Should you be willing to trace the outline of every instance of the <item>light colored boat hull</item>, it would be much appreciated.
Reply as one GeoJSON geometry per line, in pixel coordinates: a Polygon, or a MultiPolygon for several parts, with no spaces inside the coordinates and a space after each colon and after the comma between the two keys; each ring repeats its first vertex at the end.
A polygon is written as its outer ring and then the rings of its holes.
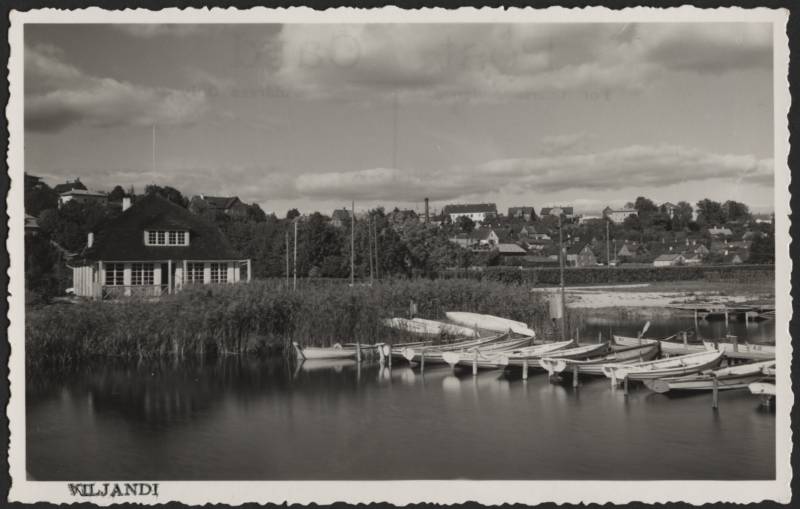
{"type": "Polygon", "coordinates": [[[540,365],[552,375],[577,368],[579,374],[603,376],[603,365],[610,363],[621,364],[643,362],[654,359],[658,353],[658,345],[651,344],[640,347],[632,347],[618,351],[597,359],[579,360],[575,360],[553,357],[541,359],[540,365]]]}
{"type": "Polygon", "coordinates": [[[453,322],[467,327],[499,332],[505,332],[510,331],[527,336],[535,336],[535,332],[524,323],[495,316],[476,313],[464,312],[446,312],[447,318],[453,322]]]}
{"type": "Polygon", "coordinates": [[[728,342],[722,343],[716,343],[709,341],[704,341],[704,346],[711,351],[717,347],[723,350],[726,357],[731,358],[755,360],[770,360],[775,358],[775,347],[772,345],[766,345],[745,343],[737,344],[728,342]]]}
{"type": "Polygon", "coordinates": [[[633,381],[641,381],[690,375],[715,368],[721,362],[722,356],[721,351],[692,354],[638,364],[604,364],[603,373],[609,378],[620,381],[626,378],[633,381]]]}
{"type": "Polygon", "coordinates": [[[672,341],[666,341],[651,339],[622,336],[613,335],[614,340],[618,345],[627,346],[634,346],[658,343],[661,351],[665,355],[685,355],[703,352],[707,350],[703,344],[680,343],[672,341]]]}

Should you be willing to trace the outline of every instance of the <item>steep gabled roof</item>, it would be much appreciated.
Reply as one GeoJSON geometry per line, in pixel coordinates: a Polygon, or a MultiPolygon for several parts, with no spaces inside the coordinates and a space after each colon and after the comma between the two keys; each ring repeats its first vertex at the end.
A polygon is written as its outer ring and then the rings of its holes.
{"type": "Polygon", "coordinates": [[[456,204],[446,205],[443,210],[443,214],[466,213],[497,213],[497,208],[495,203],[481,203],[479,204],[456,204]]]}
{"type": "Polygon", "coordinates": [[[174,259],[205,260],[233,260],[240,259],[241,255],[235,251],[225,236],[215,224],[155,194],[151,194],[140,199],[119,216],[105,225],[96,235],[93,247],[86,249],[83,254],[87,260],[102,261],[140,261],[174,259]],[[190,246],[145,246],[144,241],[144,231],[150,229],[159,229],[188,230],[190,234],[190,246]]]}
{"type": "Polygon", "coordinates": [[[230,208],[241,200],[237,196],[227,197],[217,197],[213,196],[201,195],[200,199],[206,202],[210,207],[221,210],[226,210],[230,208]]]}
{"type": "Polygon", "coordinates": [[[74,180],[76,181],[71,182],[67,182],[60,184],[58,184],[53,187],[53,191],[58,194],[61,194],[67,191],[76,189],[81,190],[86,190],[85,185],[78,179],[74,180]]]}

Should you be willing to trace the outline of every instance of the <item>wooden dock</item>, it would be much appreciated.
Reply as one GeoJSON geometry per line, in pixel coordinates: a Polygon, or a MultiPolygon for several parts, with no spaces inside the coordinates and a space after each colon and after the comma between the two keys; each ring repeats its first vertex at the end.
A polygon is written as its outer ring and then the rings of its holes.
{"type": "Polygon", "coordinates": [[[676,304],[668,305],[669,308],[693,313],[696,320],[701,319],[711,320],[718,319],[724,319],[726,322],[732,318],[741,320],[745,322],[753,321],[774,319],[775,315],[775,305],[770,303],[743,304],[741,305],[729,305],[717,303],[702,303],[690,304],[676,304]]]}

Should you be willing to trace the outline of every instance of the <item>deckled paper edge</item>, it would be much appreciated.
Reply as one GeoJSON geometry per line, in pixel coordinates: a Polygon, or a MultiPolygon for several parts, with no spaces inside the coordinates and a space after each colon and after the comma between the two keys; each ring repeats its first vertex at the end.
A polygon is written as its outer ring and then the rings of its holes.
{"type": "Polygon", "coordinates": [[[273,9],[165,9],[157,12],[141,10],[110,11],[95,7],[81,10],[42,9],[23,13],[12,11],[10,18],[9,102],[6,111],[10,131],[8,160],[11,185],[7,200],[9,219],[9,335],[11,354],[9,359],[11,396],[7,409],[10,426],[9,469],[12,480],[9,501],[90,502],[100,505],[125,502],[149,504],[175,500],[189,504],[224,503],[236,505],[248,502],[331,503],[339,500],[352,503],[389,502],[400,505],[418,502],[453,503],[475,501],[487,505],[519,502],[529,504],[545,502],[570,503],[684,502],[699,504],[714,502],[760,502],[768,499],[784,503],[790,502],[791,465],[789,461],[792,448],[790,418],[793,395],[790,382],[791,338],[788,329],[791,314],[789,277],[792,268],[789,253],[789,144],[787,118],[790,102],[788,83],[789,48],[786,33],[788,10],[725,8],[707,10],[684,6],[670,9],[633,8],[616,11],[603,7],[530,9],[423,9],[407,12],[394,7],[371,9],[336,8],[320,12],[307,8],[273,9]],[[776,246],[776,320],[786,325],[787,341],[777,338],[778,401],[776,411],[776,481],[623,481],[422,481],[182,482],[160,482],[159,498],[84,498],[70,496],[66,482],[38,482],[26,480],[25,463],[24,290],[23,116],[23,24],[32,22],[95,23],[122,22],[196,23],[243,22],[389,22],[535,22],[760,21],[774,24],[774,131],[776,246]]]}

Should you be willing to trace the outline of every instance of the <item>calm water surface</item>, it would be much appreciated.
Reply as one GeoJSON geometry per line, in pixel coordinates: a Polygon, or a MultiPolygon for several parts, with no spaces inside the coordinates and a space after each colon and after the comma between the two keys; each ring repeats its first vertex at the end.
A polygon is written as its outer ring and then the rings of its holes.
{"type": "MultiPolygon", "coordinates": [[[[36,480],[75,480],[138,479],[161,480],[389,479],[765,479],[775,478],[775,416],[746,391],[721,391],[719,411],[712,411],[710,394],[671,396],[652,393],[643,387],[633,388],[627,398],[604,379],[583,378],[579,388],[551,383],[539,372],[523,382],[519,373],[483,372],[476,376],[429,365],[423,374],[405,365],[395,365],[391,371],[374,363],[357,368],[354,363],[288,365],[281,360],[265,361],[247,358],[220,361],[132,366],[95,365],[73,372],[29,377],[27,400],[27,463],[29,475],[36,480]]],[[[750,342],[772,342],[774,324],[750,325],[731,323],[731,332],[750,342]]],[[[583,325],[588,338],[609,332],[634,334],[637,327],[599,320],[583,325]]],[[[652,324],[653,337],[693,325],[690,319],[652,324]]],[[[709,336],[724,329],[724,323],[703,323],[700,333],[709,336]]]]}

